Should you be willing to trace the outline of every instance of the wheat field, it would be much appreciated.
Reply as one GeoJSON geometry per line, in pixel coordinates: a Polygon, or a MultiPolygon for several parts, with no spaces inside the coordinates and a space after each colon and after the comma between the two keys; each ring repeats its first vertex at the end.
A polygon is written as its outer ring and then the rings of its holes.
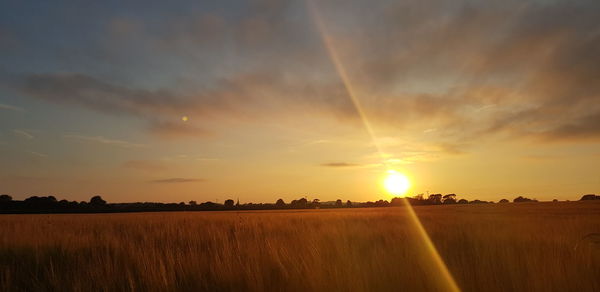
{"type": "MultiPolygon", "coordinates": [[[[444,291],[445,287],[440,279],[440,272],[404,207],[387,208],[233,212],[175,212],[116,214],[0,215],[0,290],[5,291],[444,291]]],[[[538,203],[438,206],[419,206],[414,209],[459,287],[464,291],[600,291],[600,247],[595,236],[600,232],[600,204],[595,202],[564,202],[560,203],[538,203]]]]}

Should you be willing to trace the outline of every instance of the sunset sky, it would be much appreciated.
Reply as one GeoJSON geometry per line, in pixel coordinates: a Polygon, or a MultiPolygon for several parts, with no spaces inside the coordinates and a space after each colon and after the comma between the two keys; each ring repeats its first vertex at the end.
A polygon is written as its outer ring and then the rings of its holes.
{"type": "Polygon", "coordinates": [[[242,202],[273,202],[280,197],[287,201],[301,197],[363,201],[391,198],[380,185],[389,167],[407,175],[412,183],[410,193],[456,193],[460,198],[494,200],[522,195],[541,200],[576,199],[587,193],[600,193],[600,1],[350,1],[346,0],[302,1],[9,1],[0,2],[0,191],[20,200],[32,195],[50,195],[71,200],[87,200],[98,193],[109,202],[152,201],[169,202],[238,199],[242,202]]]}

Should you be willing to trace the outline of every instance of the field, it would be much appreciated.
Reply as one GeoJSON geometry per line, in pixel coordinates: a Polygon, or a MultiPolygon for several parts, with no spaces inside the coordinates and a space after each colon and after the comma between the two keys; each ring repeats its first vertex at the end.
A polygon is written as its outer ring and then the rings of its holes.
{"type": "MultiPolygon", "coordinates": [[[[441,291],[446,287],[439,269],[404,206],[388,208],[241,212],[196,212],[54,215],[0,215],[0,291],[276,291],[441,291]]],[[[596,202],[562,202],[558,203],[538,203],[438,206],[419,206],[414,209],[462,291],[600,291],[600,248],[597,237],[600,232],[600,204],[596,202]]]]}

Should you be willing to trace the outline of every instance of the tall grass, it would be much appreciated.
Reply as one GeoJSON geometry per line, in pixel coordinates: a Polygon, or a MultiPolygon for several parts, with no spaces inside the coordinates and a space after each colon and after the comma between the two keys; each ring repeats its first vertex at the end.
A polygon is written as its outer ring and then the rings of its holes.
{"type": "MultiPolygon", "coordinates": [[[[400,207],[392,208],[290,211],[231,212],[199,212],[67,215],[0,215],[0,291],[201,291],[434,291],[440,288],[434,284],[439,276],[405,210],[400,207]]],[[[600,248],[592,242],[580,242],[585,235],[600,232],[600,203],[538,203],[415,207],[416,212],[461,289],[465,291],[600,291],[600,248]]]]}

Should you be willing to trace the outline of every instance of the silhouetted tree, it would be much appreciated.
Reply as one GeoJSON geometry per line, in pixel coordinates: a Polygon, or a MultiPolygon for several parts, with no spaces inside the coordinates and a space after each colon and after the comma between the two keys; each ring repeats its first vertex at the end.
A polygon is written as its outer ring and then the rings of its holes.
{"type": "Polygon", "coordinates": [[[225,200],[224,205],[225,208],[233,208],[235,203],[234,200],[230,199],[226,199],[228,200],[225,200]]]}
{"type": "Polygon", "coordinates": [[[276,207],[279,208],[283,208],[285,207],[285,203],[283,199],[282,200],[281,198],[277,200],[275,204],[276,207]]]}
{"type": "Polygon", "coordinates": [[[1,196],[0,194],[0,203],[4,202],[8,202],[12,201],[12,197],[11,196],[6,194],[2,194],[1,196]]]}
{"type": "Polygon", "coordinates": [[[442,199],[443,204],[455,204],[456,202],[456,195],[454,194],[448,194],[443,196],[443,201],[442,199]]]}
{"type": "Polygon", "coordinates": [[[431,194],[428,199],[429,203],[432,204],[441,204],[442,202],[442,195],[440,194],[431,194]]]}
{"type": "Polygon", "coordinates": [[[191,200],[190,202],[189,200],[189,205],[192,206],[197,206],[197,202],[195,200],[191,200]]]}
{"type": "Polygon", "coordinates": [[[583,196],[582,196],[580,200],[580,201],[593,200],[600,200],[600,196],[593,194],[587,194],[583,196]]]}
{"type": "Polygon", "coordinates": [[[319,208],[320,206],[320,200],[315,198],[311,203],[311,207],[314,208],[319,208]]]}
{"type": "Polygon", "coordinates": [[[294,200],[291,202],[291,206],[294,208],[306,208],[308,206],[308,202],[306,198],[300,198],[302,199],[294,200]]]}
{"type": "Polygon", "coordinates": [[[97,195],[91,198],[89,204],[95,206],[102,206],[106,205],[107,202],[104,200],[103,200],[101,196],[97,195]]]}
{"type": "Polygon", "coordinates": [[[353,206],[352,202],[349,200],[347,200],[346,204],[346,208],[347,207],[349,208],[353,206]]]}
{"type": "Polygon", "coordinates": [[[465,199],[461,199],[456,203],[461,204],[468,204],[469,202],[469,201],[465,199]]]}
{"type": "Polygon", "coordinates": [[[506,199],[502,199],[498,202],[501,203],[508,203],[510,202],[506,199]]]}
{"type": "Polygon", "coordinates": [[[339,207],[338,208],[343,206],[343,203],[341,199],[337,199],[335,203],[335,207],[339,207]]]}
{"type": "Polygon", "coordinates": [[[516,198],[512,201],[516,203],[525,202],[537,202],[537,200],[533,200],[528,198],[522,197],[524,196],[520,196],[516,198]]]}
{"type": "Polygon", "coordinates": [[[402,199],[398,197],[395,197],[390,200],[390,205],[395,206],[399,206],[403,203],[401,201],[402,199]]]}

